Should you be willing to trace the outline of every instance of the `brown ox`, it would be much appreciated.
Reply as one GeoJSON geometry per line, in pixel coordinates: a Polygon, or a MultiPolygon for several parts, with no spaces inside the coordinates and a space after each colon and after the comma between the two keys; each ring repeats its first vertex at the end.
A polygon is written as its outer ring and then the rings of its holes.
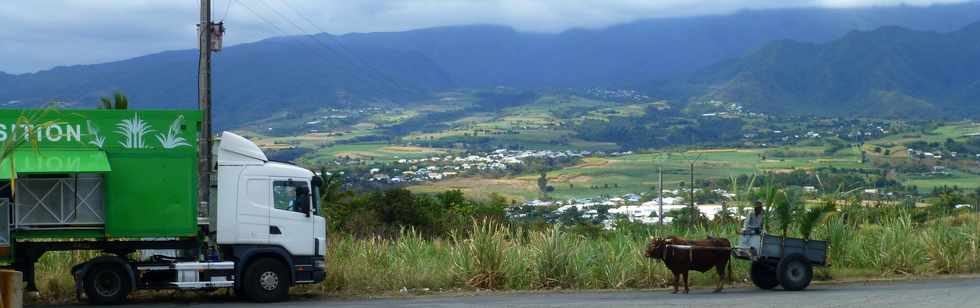
{"type": "Polygon", "coordinates": [[[674,288],[673,294],[678,292],[678,280],[683,274],[684,286],[684,293],[688,293],[688,270],[694,270],[704,273],[713,267],[717,269],[719,276],[717,287],[714,292],[721,292],[724,285],[723,280],[726,276],[725,268],[728,267],[727,277],[732,278],[732,272],[729,262],[731,254],[731,244],[727,239],[710,237],[703,240],[686,240],[672,236],[665,239],[652,238],[644,256],[663,261],[672,272],[674,276],[673,284],[674,288]]]}

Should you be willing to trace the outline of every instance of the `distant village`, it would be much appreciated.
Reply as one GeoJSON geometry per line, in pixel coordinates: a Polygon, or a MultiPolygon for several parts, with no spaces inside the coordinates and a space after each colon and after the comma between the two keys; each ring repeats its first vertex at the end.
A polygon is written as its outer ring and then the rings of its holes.
{"type": "MultiPolygon", "coordinates": [[[[600,151],[596,152],[567,150],[563,151],[541,150],[515,150],[500,149],[490,152],[470,153],[466,154],[433,156],[423,158],[409,159],[402,158],[387,164],[377,165],[367,170],[366,174],[350,175],[354,180],[361,181],[396,184],[401,183],[415,183],[437,181],[464,175],[471,174],[494,172],[516,172],[520,170],[531,160],[559,162],[576,160],[580,158],[594,156],[618,156],[634,154],[632,151],[606,153],[600,151]]],[[[338,159],[334,164],[341,165],[349,163],[338,159]]]]}
{"type": "MultiPolygon", "coordinates": [[[[673,190],[665,190],[662,199],[658,196],[648,196],[649,201],[643,202],[644,196],[631,193],[616,197],[577,199],[549,201],[545,200],[531,200],[522,204],[523,207],[541,207],[551,209],[551,217],[558,217],[571,213],[584,219],[597,220],[607,229],[613,229],[617,220],[625,219],[632,222],[646,224],[656,224],[660,223],[669,224],[673,221],[672,211],[680,210],[691,205],[684,198],[678,197],[688,192],[675,189],[673,190]]],[[[713,219],[724,210],[733,215],[737,215],[737,208],[733,206],[726,206],[725,201],[718,204],[695,204],[696,208],[709,220],[713,219]]],[[[712,190],[726,199],[731,200],[735,198],[735,194],[722,189],[712,190]]],[[[528,214],[518,213],[512,214],[512,218],[521,218],[528,214]]],[[[701,189],[695,189],[697,193],[701,189]]]]}

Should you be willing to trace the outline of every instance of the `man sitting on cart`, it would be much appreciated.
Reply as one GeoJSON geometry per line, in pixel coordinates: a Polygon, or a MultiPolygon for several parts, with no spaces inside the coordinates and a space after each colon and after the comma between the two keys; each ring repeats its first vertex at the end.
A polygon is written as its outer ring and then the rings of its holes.
{"type": "Polygon", "coordinates": [[[761,202],[757,201],[754,202],[753,211],[744,221],[739,246],[749,252],[752,256],[756,256],[760,250],[763,230],[763,207],[761,202]]]}

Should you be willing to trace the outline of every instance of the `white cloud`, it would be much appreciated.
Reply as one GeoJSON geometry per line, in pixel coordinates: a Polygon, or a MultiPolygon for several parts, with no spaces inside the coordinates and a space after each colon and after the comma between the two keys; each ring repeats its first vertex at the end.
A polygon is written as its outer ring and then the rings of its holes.
{"type": "MultiPolygon", "coordinates": [[[[925,5],[936,3],[964,2],[960,0],[590,0],[345,0],[335,1],[313,0],[213,0],[214,19],[226,18],[227,27],[226,46],[273,36],[327,31],[336,34],[354,32],[396,31],[437,26],[468,24],[499,24],[511,26],[521,31],[554,32],[576,27],[595,28],[645,18],[729,13],[741,9],[755,9],[804,6],[845,7],[906,4],[925,5]],[[315,26],[306,21],[304,17],[312,20],[315,26]],[[234,1],[227,12],[229,1],[234,1]]],[[[0,29],[0,70],[17,73],[36,71],[58,65],[83,64],[110,61],[166,50],[192,48],[196,46],[195,24],[199,21],[197,1],[153,0],[128,0],[102,1],[80,0],[47,0],[43,1],[20,1],[0,6],[0,19],[5,23],[0,29]]]]}

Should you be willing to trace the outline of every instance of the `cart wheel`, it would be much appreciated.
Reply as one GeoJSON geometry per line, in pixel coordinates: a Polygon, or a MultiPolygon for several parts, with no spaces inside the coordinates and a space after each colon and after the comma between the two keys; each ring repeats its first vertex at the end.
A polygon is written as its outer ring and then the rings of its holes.
{"type": "Polygon", "coordinates": [[[807,258],[802,255],[797,254],[793,254],[782,259],[779,263],[777,271],[780,283],[785,290],[792,291],[797,291],[805,289],[810,284],[813,274],[812,266],[807,258]]]}
{"type": "Polygon", "coordinates": [[[750,277],[752,281],[758,288],[768,290],[773,288],[779,285],[779,281],[776,272],[774,271],[768,266],[760,262],[752,262],[750,272],[750,277]]]}

